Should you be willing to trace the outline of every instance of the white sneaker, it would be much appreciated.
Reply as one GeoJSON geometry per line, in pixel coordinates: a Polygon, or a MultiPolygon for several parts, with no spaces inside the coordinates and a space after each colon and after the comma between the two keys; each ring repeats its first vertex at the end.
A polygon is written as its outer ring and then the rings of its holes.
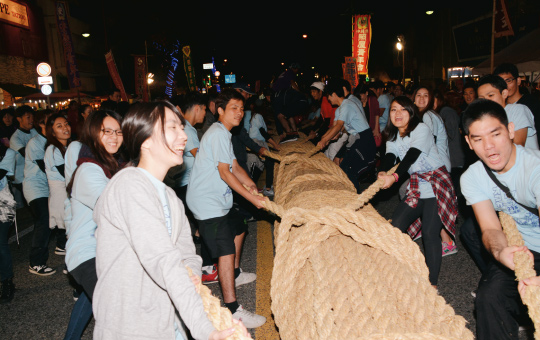
{"type": "Polygon", "coordinates": [[[246,328],[256,328],[262,326],[266,321],[266,317],[247,311],[242,308],[244,307],[240,305],[240,306],[232,316],[235,319],[242,321],[242,322],[246,328]]]}
{"type": "Polygon", "coordinates": [[[252,282],[256,280],[256,274],[252,273],[247,273],[242,271],[242,269],[240,269],[241,273],[240,274],[235,280],[235,286],[238,287],[245,284],[252,282]]]}

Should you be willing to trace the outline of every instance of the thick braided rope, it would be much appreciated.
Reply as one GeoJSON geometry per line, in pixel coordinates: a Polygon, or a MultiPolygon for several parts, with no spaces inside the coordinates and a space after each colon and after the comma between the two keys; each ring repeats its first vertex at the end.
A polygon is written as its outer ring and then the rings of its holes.
{"type": "MultiPolygon", "coordinates": [[[[535,339],[540,340],[540,287],[536,286],[527,286],[522,301],[528,308],[529,315],[533,321],[535,328],[535,339]]],[[[524,280],[524,279],[536,276],[536,272],[534,269],[534,262],[525,252],[516,252],[514,254],[515,274],[518,281],[524,280]]],[[[501,224],[509,245],[512,246],[524,246],[524,241],[512,217],[503,212],[499,213],[501,224]]]]}
{"type": "Polygon", "coordinates": [[[430,285],[424,259],[416,244],[408,237],[392,226],[368,204],[359,210],[350,209],[351,204],[356,207],[363,206],[375,193],[363,198],[356,195],[353,187],[343,187],[339,177],[345,174],[321,153],[310,158],[310,144],[287,143],[280,151],[281,163],[276,166],[274,186],[276,194],[275,202],[265,201],[265,208],[281,216],[281,224],[276,222],[275,233],[276,255],[271,290],[272,308],[282,339],[369,339],[372,333],[379,335],[373,339],[396,339],[396,334],[418,335],[417,339],[473,339],[472,333],[465,327],[465,320],[453,311],[430,285]]]}
{"type": "MultiPolygon", "coordinates": [[[[239,325],[234,324],[232,321],[233,320],[232,315],[228,308],[223,308],[219,299],[213,296],[209,288],[202,284],[200,280],[197,286],[197,289],[202,300],[205,312],[215,328],[219,331],[234,327],[237,330],[227,339],[238,340],[245,340],[250,339],[242,334],[242,330],[239,325]]],[[[193,275],[192,269],[186,266],[190,277],[193,275]]]]}
{"type": "MultiPolygon", "coordinates": [[[[384,179],[378,179],[359,195],[357,201],[352,204],[348,207],[355,210],[359,209],[366,204],[375,196],[377,192],[379,192],[384,184],[384,179]]],[[[389,175],[393,174],[397,168],[399,164],[396,164],[393,168],[386,172],[388,176],[389,175]]]]}

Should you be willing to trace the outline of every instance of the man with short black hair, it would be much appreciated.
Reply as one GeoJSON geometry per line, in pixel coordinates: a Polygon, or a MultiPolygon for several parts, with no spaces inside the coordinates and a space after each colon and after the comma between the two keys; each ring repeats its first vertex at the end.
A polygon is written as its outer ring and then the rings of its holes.
{"type": "Polygon", "coordinates": [[[391,101],[388,95],[383,93],[384,89],[384,84],[381,80],[376,80],[370,86],[378,98],[380,114],[379,117],[376,117],[376,121],[378,119],[379,123],[380,131],[383,131],[388,121],[389,116],[389,112],[391,101]]]}
{"type": "Polygon", "coordinates": [[[472,206],[482,232],[482,241],[485,247],[493,257],[482,276],[476,296],[477,328],[477,338],[481,340],[506,339],[518,339],[518,323],[515,318],[527,316],[526,308],[520,301],[514,271],[514,253],[521,251],[528,252],[534,259],[537,276],[540,265],[540,225],[538,217],[538,211],[540,204],[540,151],[522,147],[512,142],[514,135],[514,124],[510,122],[503,107],[492,101],[480,99],[471,103],[464,113],[462,119],[465,138],[469,146],[480,159],[470,167],[461,177],[461,187],[468,204],[472,206]],[[496,211],[503,211],[513,218],[525,242],[525,247],[509,246],[496,211]]]}
{"type": "MultiPolygon", "coordinates": [[[[501,64],[495,69],[494,74],[499,75],[507,83],[508,95],[506,102],[507,104],[511,104],[515,103],[524,105],[528,107],[532,113],[534,118],[536,131],[539,131],[540,127],[540,100],[539,98],[527,93],[523,95],[520,91],[521,79],[517,68],[514,64],[508,63],[501,64]]],[[[540,136],[538,133],[537,137],[540,145],[540,136]]]]}

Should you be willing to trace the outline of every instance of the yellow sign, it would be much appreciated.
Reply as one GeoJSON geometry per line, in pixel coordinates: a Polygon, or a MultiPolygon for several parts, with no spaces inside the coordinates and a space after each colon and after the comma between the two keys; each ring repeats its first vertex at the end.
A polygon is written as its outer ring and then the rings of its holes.
{"type": "Polygon", "coordinates": [[[10,0],[0,0],[0,20],[6,21],[9,23],[28,28],[29,27],[29,23],[26,5],[21,4],[10,0]]]}

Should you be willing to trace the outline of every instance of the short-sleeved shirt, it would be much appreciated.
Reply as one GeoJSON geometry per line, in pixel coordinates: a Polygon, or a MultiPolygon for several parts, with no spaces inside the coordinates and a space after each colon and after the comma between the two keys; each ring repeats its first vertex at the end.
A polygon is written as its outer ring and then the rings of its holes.
{"type": "Polygon", "coordinates": [[[27,143],[36,135],[38,134],[36,130],[32,129],[27,132],[20,129],[17,129],[13,134],[10,139],[10,148],[17,152],[15,163],[15,178],[13,183],[17,184],[22,183],[24,178],[24,174],[25,158],[20,154],[19,150],[26,147],[27,143]]]}
{"type": "Polygon", "coordinates": [[[49,188],[46,173],[38,166],[37,161],[44,160],[46,139],[43,135],[39,134],[30,140],[26,146],[25,157],[24,177],[23,184],[23,193],[28,203],[38,198],[49,197],[49,188]]]}
{"type": "MultiPolygon", "coordinates": [[[[506,195],[489,177],[481,161],[477,161],[468,168],[461,177],[461,189],[469,206],[490,199],[496,211],[502,211],[510,215],[515,221],[519,231],[522,235],[526,246],[533,251],[540,252],[540,226],[538,216],[528,211],[506,195]]],[[[493,173],[498,180],[509,189],[512,195],[517,201],[526,206],[537,209],[540,205],[540,151],[531,149],[516,145],[516,160],[512,168],[503,174],[493,173]]]]}
{"type": "Polygon", "coordinates": [[[46,150],[44,158],[46,173],[47,177],[49,181],[63,181],[64,183],[65,179],[62,175],[58,170],[57,167],[65,164],[65,162],[61,152],[58,148],[53,145],[49,145],[46,150]]]}
{"type": "Polygon", "coordinates": [[[187,136],[187,140],[186,145],[184,150],[183,161],[185,166],[182,175],[180,182],[181,187],[188,185],[194,162],[195,162],[195,157],[190,151],[196,148],[199,148],[199,141],[197,131],[186,119],[186,124],[184,130],[187,136]]]}
{"type": "Polygon", "coordinates": [[[263,130],[267,131],[267,127],[265,123],[264,119],[261,114],[255,114],[251,121],[251,126],[249,132],[249,134],[250,138],[265,142],[265,138],[261,135],[260,128],[263,128],[263,130]]]}
{"type": "Polygon", "coordinates": [[[350,99],[344,99],[343,101],[336,111],[335,117],[335,121],[339,120],[344,122],[344,126],[346,130],[349,135],[354,135],[364,131],[370,128],[365,116],[361,110],[361,105],[360,107],[356,104],[350,99]]]}
{"type": "Polygon", "coordinates": [[[379,123],[380,131],[384,129],[387,124],[389,116],[389,111],[391,103],[391,101],[388,95],[386,94],[382,94],[378,97],[379,109],[385,109],[383,113],[380,117],[379,119],[379,123]]]}
{"type": "Polygon", "coordinates": [[[527,128],[527,136],[525,144],[525,147],[537,150],[539,150],[538,140],[536,135],[537,133],[534,122],[534,118],[531,111],[524,105],[514,103],[516,104],[508,104],[504,107],[507,114],[509,122],[514,122],[514,130],[517,131],[524,128],[527,128]]]}
{"type": "MultiPolygon", "coordinates": [[[[392,153],[402,161],[410,148],[415,148],[421,151],[421,153],[417,160],[412,164],[408,171],[409,174],[416,173],[423,173],[435,170],[445,165],[439,154],[431,131],[427,125],[423,123],[419,123],[417,127],[411,132],[409,136],[402,137],[398,134],[395,141],[388,141],[386,144],[386,153],[392,153]]],[[[419,183],[420,199],[435,197],[431,184],[422,178],[419,178],[419,183]]]]}
{"type": "Polygon", "coordinates": [[[335,112],[337,108],[332,106],[328,100],[326,96],[323,96],[321,102],[321,116],[325,119],[330,119],[330,122],[333,122],[335,118],[335,112]]]}
{"type": "Polygon", "coordinates": [[[448,142],[448,138],[444,122],[441,117],[436,114],[430,110],[423,115],[423,121],[430,129],[434,137],[438,152],[444,162],[448,172],[452,171],[451,170],[451,165],[449,151],[448,142]]]}
{"type": "Polygon", "coordinates": [[[228,164],[231,172],[235,157],[231,140],[232,135],[223,125],[220,121],[212,125],[205,134],[201,141],[197,156],[195,160],[187,191],[187,204],[197,220],[204,220],[217,217],[225,216],[232,207],[233,201],[233,196],[232,191],[226,182],[221,179],[218,169],[219,163],[228,164]]]}
{"type": "Polygon", "coordinates": [[[6,176],[13,176],[15,171],[15,161],[17,154],[13,149],[7,148],[7,149],[3,157],[1,158],[0,163],[0,169],[6,171],[6,175],[0,181],[0,191],[4,189],[7,184],[7,181],[6,176]]]}
{"type": "Polygon", "coordinates": [[[146,175],[157,190],[160,201],[163,207],[165,219],[166,227],[170,236],[172,233],[172,226],[170,208],[169,203],[166,192],[166,185],[151,174],[146,170],[141,167],[136,168],[146,175]]]}

